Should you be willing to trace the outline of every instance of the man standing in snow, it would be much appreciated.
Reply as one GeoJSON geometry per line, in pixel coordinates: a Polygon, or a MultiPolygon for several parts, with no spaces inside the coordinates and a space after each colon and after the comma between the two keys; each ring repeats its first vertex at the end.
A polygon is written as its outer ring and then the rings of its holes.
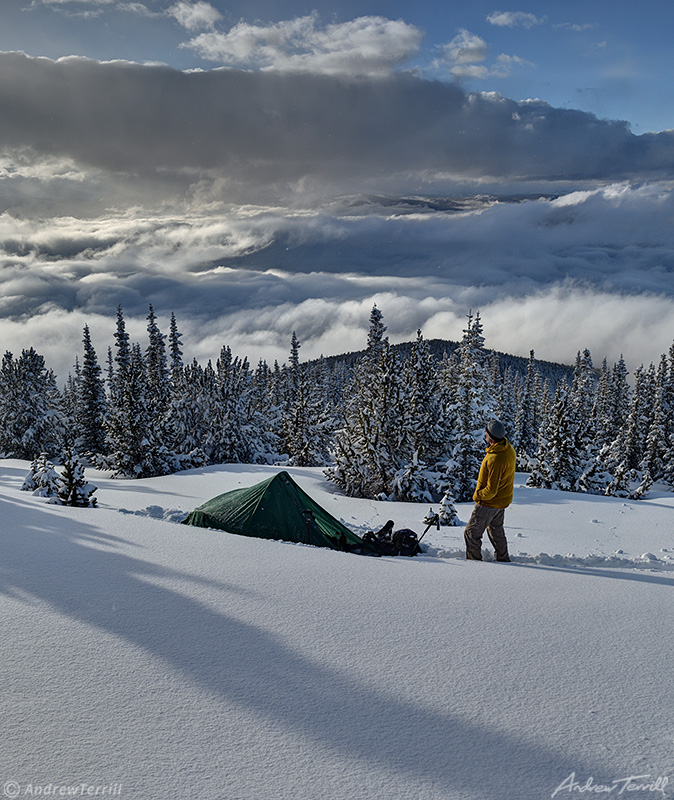
{"type": "Polygon", "coordinates": [[[512,503],[516,460],[516,452],[507,440],[504,425],[494,418],[488,422],[485,430],[486,454],[481,465],[473,498],[476,504],[464,533],[466,548],[466,558],[470,560],[482,560],[481,546],[483,534],[486,528],[491,543],[494,548],[496,561],[510,562],[504,528],[504,519],[505,509],[512,503]]]}

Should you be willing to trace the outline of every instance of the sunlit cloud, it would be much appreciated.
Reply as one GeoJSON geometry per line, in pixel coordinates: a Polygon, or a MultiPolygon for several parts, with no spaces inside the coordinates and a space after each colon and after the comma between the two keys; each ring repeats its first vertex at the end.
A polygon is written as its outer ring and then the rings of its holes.
{"type": "Polygon", "coordinates": [[[531,62],[517,56],[500,54],[491,66],[487,66],[482,63],[488,59],[489,49],[485,40],[465,29],[461,29],[455,38],[441,48],[439,57],[434,60],[433,65],[436,70],[448,69],[451,75],[458,80],[484,80],[491,76],[506,77],[510,74],[513,68],[524,66],[533,66],[531,62]]]}
{"type": "Polygon", "coordinates": [[[422,32],[414,26],[401,21],[366,15],[344,23],[321,24],[316,12],[306,16],[265,25],[240,22],[226,32],[212,31],[198,35],[184,45],[196,51],[206,59],[230,66],[255,67],[290,72],[309,72],[333,75],[388,75],[395,66],[405,63],[417,52],[422,38],[422,32]]]}
{"type": "Polygon", "coordinates": [[[218,10],[209,3],[202,0],[191,2],[187,0],[180,0],[167,9],[166,13],[170,16],[174,17],[178,23],[180,25],[190,32],[199,30],[212,29],[216,23],[222,16],[218,10]]]}
{"type": "Polygon", "coordinates": [[[450,41],[444,48],[445,57],[453,63],[458,65],[465,64],[471,64],[481,62],[487,58],[488,52],[488,47],[485,41],[480,37],[472,33],[465,29],[461,29],[455,38],[450,41]]]}
{"type": "Polygon", "coordinates": [[[511,12],[504,12],[498,11],[488,15],[487,20],[490,24],[501,27],[519,27],[530,28],[542,24],[546,18],[537,18],[533,13],[519,11],[511,12]]]}

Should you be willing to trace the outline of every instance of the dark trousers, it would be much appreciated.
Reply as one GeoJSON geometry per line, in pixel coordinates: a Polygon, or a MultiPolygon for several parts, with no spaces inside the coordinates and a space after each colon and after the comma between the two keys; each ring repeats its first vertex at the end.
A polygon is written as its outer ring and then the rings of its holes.
{"type": "Polygon", "coordinates": [[[504,521],[505,509],[496,509],[476,504],[470,519],[464,531],[464,536],[466,547],[466,558],[472,560],[482,560],[481,545],[485,528],[495,552],[496,561],[509,561],[508,547],[504,529],[504,521]]]}

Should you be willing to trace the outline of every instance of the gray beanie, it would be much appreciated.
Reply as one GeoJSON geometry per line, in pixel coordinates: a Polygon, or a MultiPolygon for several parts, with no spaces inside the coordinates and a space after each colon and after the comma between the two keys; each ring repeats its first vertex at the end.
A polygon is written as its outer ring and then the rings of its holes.
{"type": "Polygon", "coordinates": [[[492,439],[497,440],[501,440],[506,438],[506,433],[505,429],[503,425],[498,419],[493,419],[488,422],[486,426],[486,430],[492,439]]]}

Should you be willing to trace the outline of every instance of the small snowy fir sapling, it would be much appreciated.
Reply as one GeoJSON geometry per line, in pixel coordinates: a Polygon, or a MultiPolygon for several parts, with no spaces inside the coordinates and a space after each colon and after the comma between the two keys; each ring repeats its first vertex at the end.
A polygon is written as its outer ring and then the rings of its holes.
{"type": "Polygon", "coordinates": [[[47,454],[43,452],[32,462],[30,471],[26,477],[21,488],[24,491],[31,491],[35,496],[46,497],[53,497],[58,493],[59,485],[59,477],[52,462],[48,460],[47,454]]]}
{"type": "Polygon", "coordinates": [[[457,513],[450,490],[447,490],[441,500],[438,515],[440,524],[444,526],[458,526],[462,524],[458,517],[457,513]]]}
{"type": "Polygon", "coordinates": [[[64,456],[63,471],[60,475],[58,493],[51,501],[61,505],[81,507],[96,507],[97,499],[91,496],[97,491],[97,487],[87,482],[83,467],[77,454],[68,449],[64,456]]]}

